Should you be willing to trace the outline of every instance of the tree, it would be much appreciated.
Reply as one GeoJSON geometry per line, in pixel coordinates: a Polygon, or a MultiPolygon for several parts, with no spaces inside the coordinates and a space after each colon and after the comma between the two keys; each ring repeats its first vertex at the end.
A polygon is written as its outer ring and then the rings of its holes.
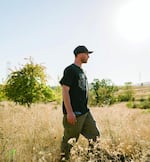
{"type": "Polygon", "coordinates": [[[91,86],[91,90],[92,92],[90,96],[92,96],[93,100],[92,98],[92,102],[91,104],[102,106],[108,104],[110,105],[111,104],[115,102],[114,93],[117,89],[113,84],[111,80],[107,79],[108,80],[104,79],[103,78],[100,82],[98,79],[94,79],[94,80],[91,84],[92,88],[91,86]]]}
{"type": "Polygon", "coordinates": [[[6,95],[8,99],[14,101],[14,102],[23,105],[27,105],[29,108],[31,104],[34,103],[42,101],[50,101],[54,99],[54,97],[52,89],[46,85],[46,80],[45,67],[39,64],[35,64],[32,60],[33,59],[29,58],[29,63],[27,63],[21,68],[18,70],[10,72],[12,73],[7,78],[4,90],[6,95]]]}

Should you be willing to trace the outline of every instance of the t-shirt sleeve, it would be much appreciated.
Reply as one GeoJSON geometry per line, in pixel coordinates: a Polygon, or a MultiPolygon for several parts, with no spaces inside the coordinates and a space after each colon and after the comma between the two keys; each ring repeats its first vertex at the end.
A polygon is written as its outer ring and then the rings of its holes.
{"type": "Polygon", "coordinates": [[[64,73],[62,79],[60,81],[61,86],[62,85],[66,85],[70,87],[73,83],[74,77],[74,73],[72,69],[73,68],[66,68],[64,71],[64,73]]]}

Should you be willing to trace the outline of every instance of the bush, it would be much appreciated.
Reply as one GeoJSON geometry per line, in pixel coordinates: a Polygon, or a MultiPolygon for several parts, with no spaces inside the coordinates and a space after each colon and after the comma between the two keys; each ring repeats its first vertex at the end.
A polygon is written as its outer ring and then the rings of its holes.
{"type": "Polygon", "coordinates": [[[127,107],[132,108],[137,108],[138,105],[134,102],[131,101],[127,103],[127,107]]]}
{"type": "Polygon", "coordinates": [[[9,75],[5,85],[5,89],[4,90],[6,95],[8,99],[14,101],[14,102],[23,105],[27,105],[29,108],[31,104],[34,103],[42,101],[47,102],[53,100],[54,100],[52,89],[46,85],[46,76],[45,71],[44,73],[45,67],[43,66],[38,64],[34,64],[32,60],[30,58],[29,63],[25,64],[23,67],[16,71],[14,71],[9,75]]]}
{"type": "Polygon", "coordinates": [[[89,101],[90,105],[96,105],[100,106],[113,104],[116,100],[116,98],[114,96],[114,92],[117,91],[117,87],[116,87],[112,84],[111,80],[107,80],[103,79],[100,81],[97,79],[93,79],[95,80],[91,83],[91,87],[89,95],[89,101]]]}
{"type": "Polygon", "coordinates": [[[0,101],[2,101],[6,100],[6,97],[4,91],[4,87],[1,83],[0,85],[0,101]]]}
{"type": "Polygon", "coordinates": [[[147,101],[139,102],[131,102],[131,101],[127,103],[127,107],[131,108],[135,108],[146,109],[150,109],[150,101],[146,100],[147,101]]]}
{"type": "Polygon", "coordinates": [[[132,83],[130,82],[125,83],[125,86],[123,88],[123,92],[118,95],[118,97],[117,97],[119,102],[130,101],[134,101],[135,100],[133,96],[134,92],[132,87],[132,83]]]}
{"type": "Polygon", "coordinates": [[[119,102],[130,101],[134,101],[134,96],[133,98],[132,94],[125,93],[123,94],[119,94],[118,97],[117,97],[119,102]]]}
{"type": "Polygon", "coordinates": [[[63,103],[62,102],[62,91],[61,86],[54,86],[56,87],[52,87],[55,97],[55,101],[59,104],[63,103]]]}
{"type": "Polygon", "coordinates": [[[147,99],[146,101],[140,102],[139,107],[139,108],[144,109],[149,109],[150,107],[150,103],[147,99]]]}

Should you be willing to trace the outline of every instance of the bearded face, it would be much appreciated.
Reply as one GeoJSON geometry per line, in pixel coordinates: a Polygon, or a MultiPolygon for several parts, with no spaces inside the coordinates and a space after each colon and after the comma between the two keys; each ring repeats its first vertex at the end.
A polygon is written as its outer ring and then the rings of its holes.
{"type": "Polygon", "coordinates": [[[87,63],[89,56],[89,54],[87,53],[81,53],[80,58],[81,62],[83,63],[87,63]]]}

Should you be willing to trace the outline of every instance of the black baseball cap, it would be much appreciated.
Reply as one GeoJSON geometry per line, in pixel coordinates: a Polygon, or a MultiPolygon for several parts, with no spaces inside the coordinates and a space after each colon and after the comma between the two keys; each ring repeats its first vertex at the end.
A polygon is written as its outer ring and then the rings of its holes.
{"type": "Polygon", "coordinates": [[[76,47],[73,52],[74,52],[75,56],[76,55],[80,53],[86,53],[90,54],[94,52],[93,51],[89,51],[85,46],[80,45],[76,47]]]}

